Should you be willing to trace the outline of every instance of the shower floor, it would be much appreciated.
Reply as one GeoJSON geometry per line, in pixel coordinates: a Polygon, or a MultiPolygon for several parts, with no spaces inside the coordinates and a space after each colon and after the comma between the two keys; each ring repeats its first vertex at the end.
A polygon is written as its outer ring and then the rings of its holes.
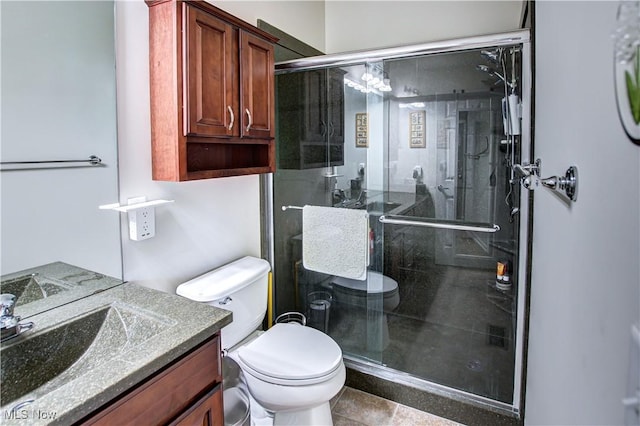
{"type": "Polygon", "coordinates": [[[331,315],[330,334],[341,346],[345,353],[436,383],[508,403],[512,402],[514,366],[514,320],[511,292],[501,293],[491,286],[495,276],[493,271],[445,266],[432,264],[423,271],[406,270],[393,277],[399,283],[400,303],[394,311],[386,314],[387,331],[385,329],[380,300],[369,300],[368,310],[353,307],[337,306],[337,311],[331,315]]]}

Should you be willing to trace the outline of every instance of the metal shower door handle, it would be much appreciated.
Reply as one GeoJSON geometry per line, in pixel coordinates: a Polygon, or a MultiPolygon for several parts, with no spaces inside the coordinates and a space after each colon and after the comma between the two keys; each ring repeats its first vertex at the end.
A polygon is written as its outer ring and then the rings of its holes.
{"type": "Polygon", "coordinates": [[[490,233],[495,233],[501,229],[499,225],[495,224],[463,223],[452,221],[441,221],[422,218],[410,218],[405,216],[387,217],[383,215],[379,217],[379,222],[386,224],[402,225],[417,226],[441,229],[490,233]]]}

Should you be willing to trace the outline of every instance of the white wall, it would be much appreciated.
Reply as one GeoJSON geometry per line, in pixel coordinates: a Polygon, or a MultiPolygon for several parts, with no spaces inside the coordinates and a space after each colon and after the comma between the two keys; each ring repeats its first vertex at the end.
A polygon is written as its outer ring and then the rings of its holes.
{"type": "Polygon", "coordinates": [[[522,1],[507,0],[502,1],[342,1],[328,0],[326,4],[325,14],[326,28],[326,53],[332,53],[394,46],[461,37],[510,31],[519,28],[522,5],[522,1]]]}
{"type": "Polygon", "coordinates": [[[113,2],[38,2],[1,2],[2,13],[2,161],[27,161],[85,159],[94,154],[103,160],[104,167],[2,171],[1,179],[2,275],[56,261],[61,261],[116,277],[122,276],[118,216],[112,212],[98,210],[98,205],[114,203],[118,195],[117,179],[115,58],[113,34],[113,2]]]}
{"type": "MultiPolygon", "coordinates": [[[[122,214],[123,266],[125,280],[168,292],[174,292],[179,283],[244,255],[260,255],[259,176],[247,176],[178,183],[156,182],[151,180],[148,49],[148,6],[142,1],[119,1],[116,8],[117,34],[118,121],[118,135],[120,170],[120,201],[125,203],[128,198],[143,195],[151,199],[161,198],[174,199],[176,203],[156,208],[156,237],[138,242],[129,240],[126,216],[122,214]]],[[[315,15],[318,11],[318,2],[285,2],[261,2],[225,2],[213,2],[252,24],[260,18],[286,31],[319,48],[323,48],[324,32],[323,14],[315,15]]]]}
{"type": "MultiPolygon", "coordinates": [[[[580,200],[569,209],[548,192],[537,193],[535,204],[534,253],[526,424],[622,424],[620,399],[625,387],[630,322],[638,320],[640,209],[640,149],[627,141],[618,123],[612,87],[611,40],[616,3],[538,2],[536,154],[544,159],[543,174],[561,173],[572,163],[580,167],[580,200]]],[[[184,183],[151,182],[148,79],[148,35],[147,6],[142,2],[118,2],[118,101],[121,201],[136,195],[176,199],[176,204],[157,209],[157,237],[143,242],[129,241],[123,226],[124,272],[125,279],[170,292],[181,281],[244,254],[259,255],[258,177],[243,177],[184,183]]],[[[252,23],[259,17],[316,47],[331,52],[379,47],[516,29],[520,15],[520,2],[331,2],[326,2],[324,20],[317,12],[318,4],[304,1],[291,10],[265,2],[216,2],[252,23]]]]}
{"type": "Polygon", "coordinates": [[[625,424],[621,402],[627,385],[630,325],[640,319],[639,175],[640,149],[626,138],[617,116],[613,82],[613,52],[611,35],[615,25],[617,2],[537,2],[536,24],[535,139],[536,156],[543,159],[543,175],[563,173],[569,165],[578,165],[580,184],[578,202],[568,207],[545,189],[535,193],[529,349],[525,422],[529,425],[604,425],[625,424]]]}

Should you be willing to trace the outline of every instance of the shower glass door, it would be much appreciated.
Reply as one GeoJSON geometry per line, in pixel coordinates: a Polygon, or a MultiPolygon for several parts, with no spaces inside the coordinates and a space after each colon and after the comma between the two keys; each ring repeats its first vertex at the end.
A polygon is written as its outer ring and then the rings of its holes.
{"type": "Polygon", "coordinates": [[[529,88],[528,43],[502,44],[430,53],[417,53],[337,66],[289,68],[277,74],[277,128],[278,170],[273,177],[276,314],[296,309],[307,314],[313,325],[339,342],[349,367],[448,395],[454,394],[513,413],[519,410],[526,285],[526,231],[529,219],[526,194],[522,194],[512,166],[529,157],[529,88]],[[280,206],[309,204],[351,209],[367,209],[370,227],[370,262],[366,281],[354,282],[304,269],[301,258],[302,220],[299,210],[281,210],[280,206]]]}
{"type": "Polygon", "coordinates": [[[386,213],[383,222],[383,273],[398,283],[400,302],[394,310],[386,313],[390,340],[382,355],[382,363],[387,367],[442,385],[509,404],[513,402],[516,343],[517,284],[517,266],[519,215],[510,213],[519,209],[519,186],[511,184],[511,163],[517,160],[517,137],[505,134],[502,107],[504,94],[519,93],[519,52],[513,48],[514,62],[509,49],[501,49],[495,63],[490,62],[480,49],[458,52],[385,60],[382,67],[395,89],[384,96],[386,117],[384,162],[375,165],[384,175],[383,199],[398,206],[386,213]],[[506,266],[509,283],[496,283],[498,262],[506,266]],[[493,74],[482,70],[483,66],[496,68],[493,74]],[[505,89],[503,65],[508,75],[505,89]]]}
{"type": "MultiPolygon", "coordinates": [[[[307,317],[307,324],[332,336],[339,344],[345,354],[381,365],[384,342],[388,340],[383,320],[382,294],[374,289],[381,286],[381,281],[374,276],[363,281],[348,280],[304,268],[302,254],[302,212],[296,208],[283,210],[282,206],[300,207],[309,205],[348,209],[367,209],[367,192],[374,183],[382,189],[382,176],[375,167],[375,177],[369,175],[367,164],[382,164],[383,150],[383,102],[380,96],[372,96],[362,76],[368,71],[365,63],[347,66],[295,71],[276,75],[277,169],[273,179],[274,219],[274,263],[275,309],[276,315],[292,311],[303,312],[307,317]]],[[[378,251],[372,258],[370,268],[382,270],[382,252],[378,251]]]]}

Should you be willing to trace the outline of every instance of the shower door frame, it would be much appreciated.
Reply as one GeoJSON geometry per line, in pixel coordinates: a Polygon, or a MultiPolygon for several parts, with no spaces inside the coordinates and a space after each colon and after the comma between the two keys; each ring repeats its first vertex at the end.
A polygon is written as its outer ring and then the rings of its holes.
{"type": "MultiPolygon", "coordinates": [[[[345,364],[351,369],[383,379],[417,388],[441,396],[520,418],[524,399],[526,368],[526,338],[528,331],[527,313],[529,309],[530,253],[532,206],[530,192],[520,190],[520,204],[518,270],[518,284],[514,373],[513,402],[510,404],[442,385],[396,370],[358,358],[345,356],[345,364]]],[[[520,143],[520,158],[524,161],[533,161],[532,120],[532,107],[531,103],[532,91],[531,40],[530,31],[526,29],[510,32],[455,39],[389,48],[310,57],[276,63],[276,71],[280,73],[334,66],[343,66],[359,64],[387,59],[452,52],[485,48],[516,45],[522,45],[522,73],[521,78],[522,114],[522,129],[520,143]]],[[[263,255],[274,267],[274,263],[273,182],[273,174],[263,174],[260,179],[261,197],[263,255]]]]}

